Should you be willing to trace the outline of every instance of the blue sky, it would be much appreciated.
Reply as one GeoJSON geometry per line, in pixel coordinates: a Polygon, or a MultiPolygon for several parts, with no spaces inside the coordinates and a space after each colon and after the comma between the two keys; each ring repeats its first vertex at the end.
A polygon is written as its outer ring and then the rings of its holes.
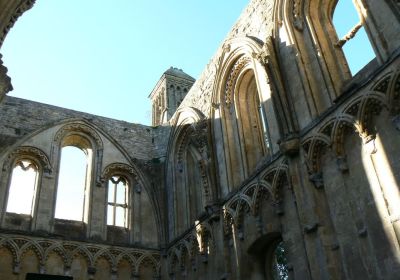
{"type": "Polygon", "coordinates": [[[117,119],[146,124],[151,122],[150,103],[147,97],[164,71],[173,66],[183,69],[187,73],[197,79],[200,74],[248,2],[248,0],[204,0],[200,1],[166,0],[120,0],[116,1],[72,0],[38,0],[32,9],[25,13],[16,23],[9,33],[2,47],[3,60],[9,71],[15,90],[8,95],[24,98],[117,119]]]}
{"type": "MultiPolygon", "coordinates": [[[[181,68],[196,80],[248,2],[248,0],[204,0],[200,1],[168,0],[120,0],[116,1],[106,0],[99,1],[91,0],[38,0],[32,9],[25,13],[16,23],[7,36],[1,51],[5,65],[8,67],[14,88],[10,95],[117,119],[150,125],[151,119],[151,106],[147,97],[164,71],[171,66],[181,68]]],[[[352,53],[353,60],[348,62],[354,74],[368,61],[374,57],[373,51],[363,43],[367,38],[364,30],[360,30],[356,37],[362,40],[359,44],[355,38],[344,45],[344,53],[352,53]]],[[[335,13],[334,22],[340,38],[348,32],[359,20],[351,0],[340,0],[335,13]]]]}
{"type": "MultiPolygon", "coordinates": [[[[354,75],[360,70],[370,61],[375,57],[375,54],[363,26],[356,34],[354,38],[346,42],[347,43],[343,46],[343,50],[347,59],[348,64],[352,74],[354,75]]],[[[352,0],[340,0],[337,4],[333,17],[333,23],[336,29],[339,39],[342,39],[348,32],[352,30],[355,25],[359,23],[360,19],[354,5],[352,0]]]]}

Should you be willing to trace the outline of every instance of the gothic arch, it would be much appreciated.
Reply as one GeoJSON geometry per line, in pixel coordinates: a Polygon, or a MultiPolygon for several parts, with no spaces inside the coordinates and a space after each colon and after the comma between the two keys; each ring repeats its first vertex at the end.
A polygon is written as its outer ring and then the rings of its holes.
{"type": "Polygon", "coordinates": [[[35,254],[38,259],[39,265],[42,266],[44,265],[45,257],[44,251],[42,247],[34,241],[32,240],[24,240],[28,242],[22,246],[19,250],[19,255],[21,260],[25,254],[29,251],[32,250],[35,254]]]}
{"type": "Polygon", "coordinates": [[[53,171],[53,168],[47,154],[40,149],[32,146],[21,146],[16,148],[8,154],[4,161],[1,172],[0,185],[3,190],[0,194],[3,205],[1,221],[3,221],[5,215],[7,202],[9,198],[8,196],[11,183],[11,179],[14,168],[18,162],[25,160],[29,160],[37,169],[37,175],[35,184],[33,201],[32,216],[33,222],[35,221],[37,209],[41,188],[42,176],[50,176],[53,171]]]}
{"type": "Polygon", "coordinates": [[[309,160],[309,170],[312,174],[320,172],[319,160],[320,152],[323,147],[331,147],[339,159],[344,158],[345,154],[343,145],[344,141],[344,134],[346,129],[350,129],[355,131],[363,142],[367,143],[375,138],[375,130],[372,126],[373,122],[372,120],[375,115],[379,115],[382,109],[390,110],[393,102],[391,99],[392,89],[396,87],[391,74],[384,74],[382,78],[372,86],[369,90],[367,88],[361,95],[350,100],[342,106],[338,115],[327,120],[312,134],[302,141],[302,146],[309,160]]]}
{"type": "Polygon", "coordinates": [[[87,154],[90,149],[92,152],[91,161],[90,163],[91,167],[89,171],[91,172],[91,185],[100,185],[101,166],[103,159],[103,142],[98,132],[90,125],[78,120],[64,124],[55,134],[53,140],[51,152],[51,160],[58,170],[60,162],[61,150],[64,146],[74,146],[82,150],[87,154]]]}
{"type": "Polygon", "coordinates": [[[95,264],[92,253],[86,247],[82,246],[77,246],[76,248],[71,251],[69,258],[69,262],[67,265],[69,268],[71,265],[73,260],[77,255],[81,255],[85,260],[89,268],[90,267],[94,267],[95,264]]]}
{"type": "Polygon", "coordinates": [[[50,162],[49,158],[46,153],[39,149],[35,147],[29,146],[22,146],[18,147],[8,155],[3,165],[3,171],[11,170],[14,164],[17,160],[25,158],[33,160],[38,167],[42,170],[47,173],[52,173],[52,166],[50,162]]]}
{"type": "Polygon", "coordinates": [[[54,253],[58,255],[63,261],[63,262],[65,266],[68,262],[68,256],[67,252],[64,247],[60,243],[56,242],[52,244],[49,247],[44,250],[44,260],[46,261],[49,257],[51,253],[54,253]]]}
{"type": "Polygon", "coordinates": [[[21,256],[19,252],[19,248],[17,244],[10,238],[11,239],[6,238],[2,238],[4,239],[0,240],[0,247],[2,247],[6,248],[11,252],[13,259],[13,265],[15,266],[19,264],[20,262],[21,256]]]}
{"type": "Polygon", "coordinates": [[[272,187],[269,183],[264,180],[260,180],[256,185],[255,183],[255,190],[253,194],[252,203],[252,212],[253,216],[255,216],[259,215],[260,207],[263,200],[265,200],[269,199],[273,197],[273,191],[272,187]]]}
{"type": "Polygon", "coordinates": [[[148,254],[144,254],[137,260],[137,264],[136,269],[137,273],[139,273],[141,267],[144,266],[150,266],[152,269],[154,278],[158,276],[159,276],[159,266],[157,261],[152,256],[148,254]]]}
{"type": "Polygon", "coordinates": [[[168,159],[166,167],[167,173],[167,184],[171,185],[172,194],[168,203],[174,209],[174,213],[178,213],[178,209],[186,209],[185,211],[181,211],[179,215],[175,214],[174,227],[172,230],[177,234],[182,232],[191,226],[204,210],[204,207],[212,202],[215,192],[211,189],[212,171],[208,135],[208,124],[203,115],[197,110],[193,108],[183,108],[178,110],[172,121],[173,128],[171,132],[167,151],[168,159]]]}
{"type": "Polygon", "coordinates": [[[171,275],[175,274],[177,272],[176,270],[176,266],[180,267],[178,266],[180,265],[179,258],[179,254],[175,248],[174,246],[174,249],[169,252],[168,259],[168,273],[171,275]]]}
{"type": "Polygon", "coordinates": [[[115,268],[116,262],[115,257],[109,252],[108,248],[104,248],[104,249],[98,251],[93,257],[93,265],[96,266],[98,262],[99,259],[102,258],[106,259],[110,266],[110,268],[115,268]]]}
{"type": "MultiPolygon", "coordinates": [[[[275,5],[274,18],[275,25],[274,32],[274,37],[279,38],[281,42],[285,42],[287,46],[294,48],[299,54],[296,60],[303,83],[306,92],[316,100],[321,99],[321,101],[330,105],[332,101],[342,93],[341,87],[345,81],[351,78],[350,71],[341,48],[338,44],[339,40],[332,22],[332,16],[338,0],[278,0],[275,5]],[[327,90],[326,96],[318,96],[319,86],[316,79],[320,79],[327,90]],[[308,65],[308,68],[302,65],[308,65]]],[[[395,16],[396,12],[398,17],[398,9],[392,9],[388,3],[384,1],[379,5],[380,10],[375,12],[376,4],[369,0],[355,1],[360,17],[361,23],[365,28],[375,52],[378,63],[381,64],[388,59],[393,47],[386,44],[386,37],[391,36],[390,32],[386,33],[378,30],[383,30],[380,26],[386,24],[391,21],[396,22],[395,16]],[[381,36],[371,36],[377,33],[381,36]]],[[[318,111],[324,110],[327,105],[322,103],[316,106],[318,111]]]]}
{"type": "Polygon", "coordinates": [[[272,100],[270,100],[270,89],[259,85],[267,83],[267,75],[264,67],[257,58],[259,54],[263,52],[262,42],[248,37],[231,40],[225,42],[219,63],[213,88],[212,125],[212,133],[215,140],[214,146],[217,154],[221,155],[218,159],[219,171],[224,194],[228,193],[239,186],[243,180],[255,171],[257,163],[264,157],[272,154],[273,150],[271,143],[271,137],[267,123],[276,119],[272,107],[272,100]]]}
{"type": "Polygon", "coordinates": [[[116,257],[115,261],[115,265],[118,267],[119,264],[124,260],[128,261],[129,265],[130,264],[132,270],[132,272],[135,266],[135,261],[132,257],[131,255],[126,252],[122,252],[116,257]]]}

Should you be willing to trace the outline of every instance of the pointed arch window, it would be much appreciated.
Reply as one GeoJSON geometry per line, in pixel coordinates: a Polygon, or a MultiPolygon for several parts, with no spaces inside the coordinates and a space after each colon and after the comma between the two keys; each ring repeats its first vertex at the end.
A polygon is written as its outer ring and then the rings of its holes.
{"type": "Polygon", "coordinates": [[[79,221],[84,221],[85,203],[85,199],[91,180],[90,172],[91,154],[91,149],[81,149],[80,147],[73,145],[66,145],[61,150],[61,156],[57,192],[57,196],[55,214],[55,218],[79,221]]]}
{"type": "Polygon", "coordinates": [[[351,72],[353,76],[365,66],[376,56],[364,27],[364,20],[362,15],[357,11],[362,7],[356,6],[358,1],[346,0],[338,0],[335,8],[333,12],[333,24],[339,38],[335,45],[338,47],[342,48],[344,54],[351,72]]]}
{"type": "Polygon", "coordinates": [[[13,168],[9,190],[6,212],[21,214],[32,215],[34,207],[35,195],[38,177],[38,168],[35,163],[28,159],[21,159],[16,162],[13,168]]]}
{"type": "Polygon", "coordinates": [[[110,177],[108,184],[108,188],[107,211],[107,225],[123,227],[128,228],[128,184],[126,178],[117,175],[110,177]]]}
{"type": "Polygon", "coordinates": [[[260,101],[259,92],[257,86],[255,75],[253,70],[247,69],[239,76],[235,92],[235,98],[238,122],[240,134],[240,141],[242,145],[242,151],[243,157],[246,161],[247,169],[248,173],[253,172],[257,164],[262,157],[270,154],[270,140],[267,120],[265,110],[263,105],[260,101]]]}

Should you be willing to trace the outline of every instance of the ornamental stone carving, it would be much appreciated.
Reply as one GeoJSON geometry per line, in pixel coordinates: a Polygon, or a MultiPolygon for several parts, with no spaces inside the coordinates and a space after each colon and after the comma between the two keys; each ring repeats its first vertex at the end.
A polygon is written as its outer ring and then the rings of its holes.
{"type": "Polygon", "coordinates": [[[235,63],[227,79],[225,87],[224,99],[226,107],[231,107],[232,103],[234,100],[234,91],[237,80],[238,77],[242,70],[251,62],[251,58],[247,56],[241,56],[235,63]]]}
{"type": "Polygon", "coordinates": [[[95,142],[97,146],[96,148],[98,149],[102,149],[103,147],[103,143],[101,138],[99,134],[92,128],[85,124],[81,123],[71,123],[63,126],[56,134],[54,138],[55,143],[56,142],[60,142],[65,135],[72,132],[80,132],[86,134],[92,138],[95,142]]]}
{"type": "Polygon", "coordinates": [[[11,83],[11,79],[7,74],[7,68],[3,65],[2,56],[0,53],[0,103],[3,98],[8,92],[13,90],[12,84],[11,83]]]}
{"type": "Polygon", "coordinates": [[[19,158],[22,159],[25,157],[32,158],[38,161],[42,166],[44,172],[48,174],[52,174],[52,167],[50,163],[50,161],[48,157],[44,152],[39,149],[35,147],[29,146],[22,146],[17,148],[11,153],[7,156],[7,160],[5,162],[3,166],[3,171],[7,171],[10,168],[12,168],[13,161],[14,161],[19,158]]]}
{"type": "Polygon", "coordinates": [[[21,3],[17,6],[8,19],[7,18],[8,22],[3,28],[3,30],[1,30],[0,39],[0,47],[3,43],[5,38],[9,31],[14,25],[18,18],[25,12],[31,8],[32,8],[36,0],[22,0],[21,3]]]}

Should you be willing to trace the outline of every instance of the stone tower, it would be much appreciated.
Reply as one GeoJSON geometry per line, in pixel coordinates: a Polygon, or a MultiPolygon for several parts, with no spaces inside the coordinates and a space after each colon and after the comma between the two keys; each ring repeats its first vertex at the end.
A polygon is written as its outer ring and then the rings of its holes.
{"type": "Polygon", "coordinates": [[[149,96],[152,101],[152,125],[155,126],[168,122],[177,109],[184,98],[194,83],[195,79],[189,75],[184,72],[180,69],[174,67],[170,67],[167,71],[165,71],[149,96]]]}

